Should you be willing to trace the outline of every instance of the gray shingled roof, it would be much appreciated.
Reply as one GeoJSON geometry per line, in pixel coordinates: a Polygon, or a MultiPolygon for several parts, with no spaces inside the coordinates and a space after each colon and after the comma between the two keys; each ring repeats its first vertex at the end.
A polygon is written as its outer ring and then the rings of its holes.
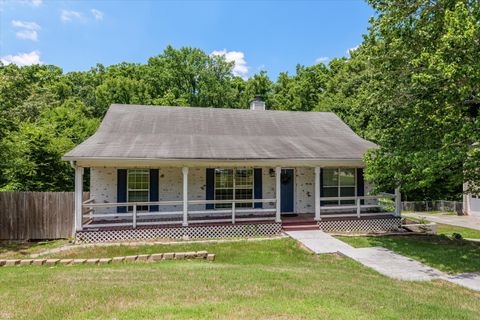
{"type": "Polygon", "coordinates": [[[182,107],[145,106],[139,105],[111,105],[96,133],[64,156],[65,160],[94,159],[219,159],[224,160],[271,159],[361,159],[366,150],[377,145],[359,137],[333,113],[323,112],[255,111],[250,110],[182,107]]]}

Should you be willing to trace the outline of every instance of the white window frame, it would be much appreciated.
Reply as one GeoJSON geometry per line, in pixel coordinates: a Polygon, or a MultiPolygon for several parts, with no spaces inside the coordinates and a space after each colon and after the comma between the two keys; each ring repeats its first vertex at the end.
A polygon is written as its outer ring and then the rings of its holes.
{"type": "MultiPolygon", "coordinates": [[[[339,172],[342,169],[353,169],[354,173],[354,196],[356,197],[358,193],[357,192],[357,168],[345,167],[337,167],[333,168],[328,167],[330,168],[323,168],[323,170],[335,170],[339,172]]],[[[341,181],[340,176],[338,173],[337,186],[337,191],[338,197],[341,197],[341,187],[353,187],[350,185],[344,185],[342,186],[340,182],[341,181]]],[[[335,200],[325,200],[329,202],[328,206],[329,205],[334,205],[332,206],[339,205],[337,206],[346,205],[352,205],[350,204],[342,204],[341,201],[353,201],[351,200],[344,200],[338,199],[340,200],[336,200],[337,204],[329,203],[335,201],[335,200]]],[[[324,187],[331,188],[336,186],[325,186],[325,180],[324,178],[322,188],[326,188],[324,187]]]]}
{"type": "MultiPolygon", "coordinates": [[[[127,169],[127,183],[126,188],[127,198],[127,202],[130,202],[130,198],[129,193],[131,191],[147,191],[147,199],[146,201],[148,202],[150,198],[150,170],[148,169],[127,169]],[[148,184],[147,189],[130,189],[129,186],[130,172],[133,171],[146,171],[146,174],[148,178],[148,184]]],[[[149,206],[145,206],[148,208],[144,210],[140,210],[137,206],[137,212],[148,212],[149,210],[149,206]]],[[[132,212],[134,207],[130,206],[128,208],[128,212],[132,212]]]]}
{"type": "MultiPolygon", "coordinates": [[[[254,208],[255,203],[253,202],[255,194],[255,172],[254,168],[244,167],[246,168],[240,167],[242,168],[214,168],[214,170],[231,170],[233,171],[233,184],[232,188],[223,188],[221,187],[217,188],[216,183],[216,172],[214,171],[214,200],[217,200],[216,194],[216,190],[227,190],[232,189],[233,191],[233,197],[232,201],[236,200],[235,199],[236,191],[236,173],[237,169],[240,170],[251,170],[252,172],[252,193],[251,197],[252,201],[251,207],[247,207],[247,206],[241,208],[254,208]]],[[[214,207],[216,209],[230,209],[228,208],[222,207],[221,208],[222,204],[215,204],[214,207]],[[219,206],[221,207],[216,207],[219,206]]],[[[238,188],[241,190],[245,190],[247,188],[238,188]]],[[[241,199],[244,200],[249,200],[247,199],[241,199]]]]}

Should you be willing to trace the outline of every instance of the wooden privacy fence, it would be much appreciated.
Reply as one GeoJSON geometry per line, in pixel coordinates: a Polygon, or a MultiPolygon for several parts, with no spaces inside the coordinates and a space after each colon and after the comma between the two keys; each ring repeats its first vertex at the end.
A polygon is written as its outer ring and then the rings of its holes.
{"type": "MultiPolygon", "coordinates": [[[[74,192],[0,192],[0,240],[32,240],[68,238],[73,236],[74,230],[74,192]]],[[[83,193],[84,200],[89,198],[89,193],[83,193]]]]}

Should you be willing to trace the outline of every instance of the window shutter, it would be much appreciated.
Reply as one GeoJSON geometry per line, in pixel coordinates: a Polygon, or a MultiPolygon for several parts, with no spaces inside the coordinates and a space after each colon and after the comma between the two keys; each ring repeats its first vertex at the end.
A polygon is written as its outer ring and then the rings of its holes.
{"type": "MultiPolygon", "coordinates": [[[[127,170],[125,169],[118,169],[117,172],[117,201],[118,203],[122,203],[126,202],[127,198],[127,170]]],[[[117,213],[124,213],[128,210],[126,206],[122,207],[118,206],[117,209],[117,213]]]]}
{"type": "MultiPolygon", "coordinates": [[[[363,168],[358,168],[357,167],[356,172],[357,180],[356,178],[357,185],[357,196],[364,196],[364,179],[363,168]]],[[[361,200],[361,204],[364,204],[364,200],[361,200]]]]}
{"type": "MultiPolygon", "coordinates": [[[[254,199],[262,199],[262,169],[260,168],[255,168],[254,171],[254,199]]],[[[259,202],[258,202],[254,204],[254,208],[262,208],[263,204],[259,202]]]]}
{"type": "MultiPolygon", "coordinates": [[[[323,179],[323,168],[320,168],[320,197],[324,197],[323,179]]],[[[324,205],[325,203],[325,201],[321,201],[321,205],[324,205]]]]}
{"type": "MultiPolygon", "coordinates": [[[[159,170],[157,169],[150,169],[149,176],[149,186],[150,184],[149,191],[149,201],[154,202],[159,201],[159,170]]],[[[157,205],[153,205],[149,207],[149,211],[152,212],[158,212],[159,210],[159,206],[157,205]]]]}
{"type": "MultiPolygon", "coordinates": [[[[207,168],[206,171],[206,200],[214,200],[214,196],[215,188],[214,190],[215,176],[215,169],[213,168],[207,168]]],[[[214,204],[206,204],[206,210],[209,210],[214,209],[214,204]]]]}

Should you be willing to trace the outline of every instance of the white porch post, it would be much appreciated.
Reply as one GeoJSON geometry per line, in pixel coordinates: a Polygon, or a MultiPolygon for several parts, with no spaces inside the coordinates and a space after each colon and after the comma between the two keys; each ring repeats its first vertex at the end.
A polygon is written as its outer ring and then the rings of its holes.
{"type": "Polygon", "coordinates": [[[398,187],[396,188],[395,189],[395,216],[400,217],[401,215],[401,197],[400,188],[398,187]]]}
{"type": "Polygon", "coordinates": [[[320,172],[321,168],[319,167],[315,167],[315,219],[316,221],[320,221],[321,219],[321,211],[320,204],[321,206],[320,197],[320,172]]]}
{"type": "Polygon", "coordinates": [[[188,226],[188,173],[189,169],[188,167],[184,167],[182,168],[183,180],[183,221],[182,225],[184,226],[188,226]]]}
{"type": "Polygon", "coordinates": [[[281,222],[281,167],[276,167],[275,170],[276,176],[275,174],[276,180],[276,216],[275,221],[277,222],[281,222]]]}
{"type": "Polygon", "coordinates": [[[75,167],[75,192],[74,196],[75,210],[75,230],[77,231],[81,231],[83,226],[82,225],[82,213],[83,191],[83,178],[84,168],[76,166],[75,167]]]}
{"type": "Polygon", "coordinates": [[[462,211],[464,215],[470,215],[471,211],[471,202],[472,194],[469,192],[467,192],[468,188],[468,184],[464,182],[463,187],[463,201],[462,211]]]}

